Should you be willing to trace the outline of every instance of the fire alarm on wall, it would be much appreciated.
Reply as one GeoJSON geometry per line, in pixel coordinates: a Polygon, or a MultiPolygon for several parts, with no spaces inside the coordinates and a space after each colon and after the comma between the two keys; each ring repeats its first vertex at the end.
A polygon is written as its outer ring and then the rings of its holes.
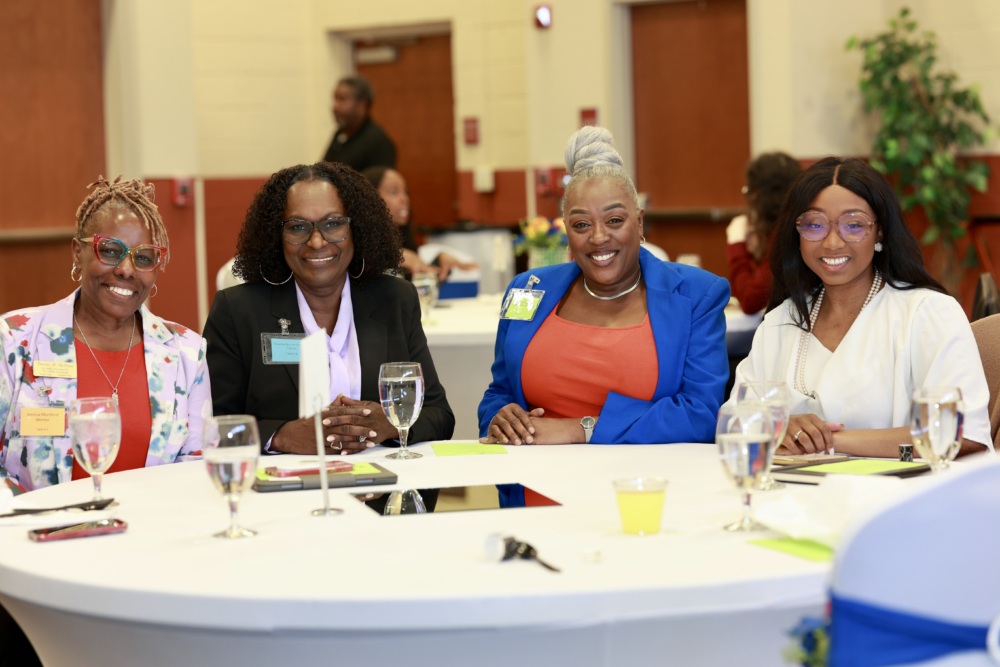
{"type": "Polygon", "coordinates": [[[534,14],[536,28],[543,29],[548,29],[552,24],[552,10],[550,4],[540,4],[535,6],[534,14]]]}

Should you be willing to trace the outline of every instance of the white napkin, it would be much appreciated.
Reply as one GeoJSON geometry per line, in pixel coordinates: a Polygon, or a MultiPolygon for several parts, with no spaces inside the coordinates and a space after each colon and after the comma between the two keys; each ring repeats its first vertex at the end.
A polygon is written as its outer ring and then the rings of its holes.
{"type": "Polygon", "coordinates": [[[0,514],[9,513],[13,508],[13,493],[1,477],[0,480],[0,514]]]}
{"type": "Polygon", "coordinates": [[[754,497],[754,515],[757,520],[772,530],[797,539],[809,539],[834,548],[851,524],[913,489],[902,479],[888,476],[828,475],[818,486],[800,487],[790,485],[783,492],[757,493],[754,497]]]}

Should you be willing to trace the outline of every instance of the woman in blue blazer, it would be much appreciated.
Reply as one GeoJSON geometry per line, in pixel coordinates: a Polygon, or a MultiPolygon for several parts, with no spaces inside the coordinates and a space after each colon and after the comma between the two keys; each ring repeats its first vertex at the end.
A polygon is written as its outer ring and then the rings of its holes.
{"type": "Polygon", "coordinates": [[[478,409],[482,441],[518,444],[711,442],[728,372],[724,309],[729,299],[728,282],[701,269],[659,261],[642,247],[642,214],[632,179],[624,171],[607,130],[587,126],[571,137],[567,150],[567,166],[572,176],[562,204],[573,262],[539,269],[517,276],[507,290],[529,289],[545,291],[531,319],[502,319],[498,327],[491,383],[478,409]]]}

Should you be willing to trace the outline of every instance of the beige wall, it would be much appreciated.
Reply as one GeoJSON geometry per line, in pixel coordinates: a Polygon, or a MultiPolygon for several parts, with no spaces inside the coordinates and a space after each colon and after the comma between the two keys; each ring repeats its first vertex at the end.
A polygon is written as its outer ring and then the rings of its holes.
{"type": "MultiPolygon", "coordinates": [[[[204,176],[267,175],[283,165],[319,159],[333,130],[328,101],[333,81],[349,71],[349,38],[357,35],[429,30],[449,25],[452,34],[457,138],[463,117],[479,117],[482,143],[472,148],[456,143],[459,170],[480,166],[506,169],[561,164],[564,141],[576,127],[580,108],[598,107],[601,122],[613,130],[630,165],[633,145],[627,2],[611,0],[552,0],[555,25],[548,32],[535,29],[530,18],[534,0],[374,0],[358,3],[323,0],[285,0],[279,12],[270,0],[104,0],[114,10],[107,57],[109,163],[123,166],[119,171],[164,175],[195,172],[204,176]]],[[[804,157],[866,153],[873,121],[862,113],[857,86],[861,54],[843,50],[848,36],[880,31],[902,3],[898,0],[845,0],[838,3],[792,0],[748,0],[752,151],[782,149],[804,157]]],[[[912,0],[908,3],[923,27],[938,32],[942,65],[958,70],[964,83],[979,82],[989,110],[1000,119],[1000,6],[995,0],[912,0]]],[[[995,138],[987,150],[998,153],[1000,141],[995,138]]]]}

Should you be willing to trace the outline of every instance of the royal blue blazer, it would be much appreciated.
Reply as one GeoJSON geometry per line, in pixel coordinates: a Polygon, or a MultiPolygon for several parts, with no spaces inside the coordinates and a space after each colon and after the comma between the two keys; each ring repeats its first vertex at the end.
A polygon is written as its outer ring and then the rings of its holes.
{"type": "MultiPolygon", "coordinates": [[[[631,444],[697,442],[713,442],[717,415],[729,373],[725,335],[726,329],[724,309],[729,300],[730,290],[726,280],[698,268],[658,260],[643,248],[640,252],[640,265],[646,287],[647,306],[656,347],[659,375],[653,399],[648,402],[609,391],[591,440],[595,444],[631,444]]],[[[555,308],[581,271],[575,261],[538,269],[517,275],[507,289],[524,288],[531,274],[541,280],[534,288],[546,292],[532,321],[499,320],[491,382],[478,408],[481,437],[486,435],[491,418],[505,405],[515,402],[527,410],[521,382],[521,369],[524,352],[541,324],[555,308]]],[[[613,363],[613,350],[609,350],[609,363],[613,363]]]]}

